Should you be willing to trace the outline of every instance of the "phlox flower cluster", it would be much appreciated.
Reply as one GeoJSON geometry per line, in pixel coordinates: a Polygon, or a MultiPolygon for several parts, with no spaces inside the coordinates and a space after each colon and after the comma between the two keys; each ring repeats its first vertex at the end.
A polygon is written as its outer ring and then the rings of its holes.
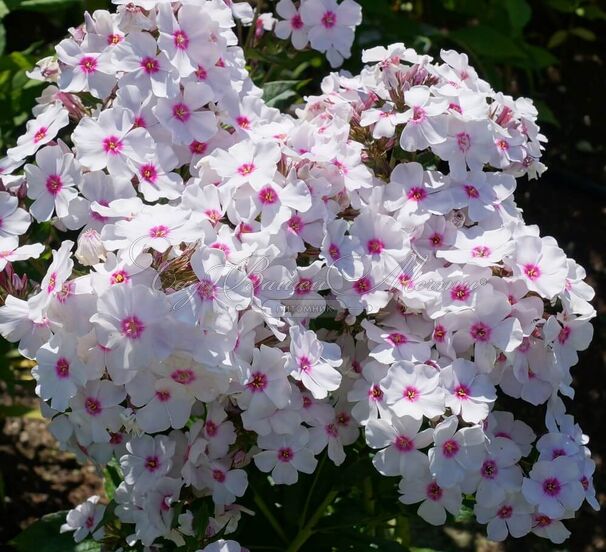
{"type": "MultiPolygon", "coordinates": [[[[290,485],[316,470],[320,454],[341,466],[353,442],[365,442],[380,475],[397,478],[400,500],[430,524],[441,525],[473,494],[473,512],[493,541],[535,533],[559,544],[570,534],[563,524],[586,502],[597,509],[587,437],[566,411],[561,396],[573,398],[570,370],[592,338],[592,289],[584,282],[585,272],[535,226],[526,225],[513,197],[517,177],[541,175],[543,142],[532,102],[497,93],[477,75],[464,54],[443,50],[438,61],[398,44],[366,51],[361,75],[330,74],[292,117],[266,106],[244,68],[245,61],[234,34],[234,17],[250,18],[243,6],[214,0],[118,2],[117,14],[98,10],[57,47],[57,57],[41,61],[33,76],[49,81],[24,134],[0,162],[0,284],[8,294],[0,311],[0,333],[36,364],[33,373],[49,427],[62,447],[100,466],[113,463],[124,476],[114,495],[114,513],[129,530],[127,545],[181,544],[195,533],[191,502],[205,496],[214,506],[205,537],[236,531],[251,469],[267,473],[277,485],[290,485]],[[45,247],[22,237],[34,223],[50,222],[65,237],[40,284],[14,274],[13,262],[41,255],[45,247]],[[502,395],[523,401],[534,415],[523,421],[499,405],[502,395]]],[[[308,41],[336,64],[347,55],[360,14],[353,1],[280,0],[276,33],[302,49],[308,41]]],[[[104,505],[94,496],[70,513],[62,530],[74,530],[76,539],[103,538],[104,505]]],[[[205,551],[240,551],[235,540],[208,543],[205,551]]]]}

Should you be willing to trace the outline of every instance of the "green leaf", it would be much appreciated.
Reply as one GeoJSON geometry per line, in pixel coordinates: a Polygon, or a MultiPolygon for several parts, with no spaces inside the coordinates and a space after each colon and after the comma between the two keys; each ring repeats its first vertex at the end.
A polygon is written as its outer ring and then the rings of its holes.
{"type": "Polygon", "coordinates": [[[0,0],[0,19],[4,18],[9,12],[10,11],[7,6],[4,0],[0,0]]]}
{"type": "Polygon", "coordinates": [[[568,31],[563,29],[555,32],[550,38],[547,44],[548,48],[552,49],[557,47],[566,41],[568,37],[568,31]]]}
{"type": "Polygon", "coordinates": [[[584,40],[592,42],[596,40],[596,36],[594,32],[586,28],[582,27],[577,27],[570,30],[570,33],[575,35],[584,40]]]}
{"type": "Polygon", "coordinates": [[[559,64],[559,59],[548,50],[541,47],[528,44],[525,48],[533,67],[537,69],[543,69],[546,67],[559,64]]]}
{"type": "Polygon", "coordinates": [[[283,107],[290,100],[298,95],[295,90],[301,81],[293,80],[284,80],[280,81],[267,82],[263,87],[263,97],[269,107],[283,107]]]}
{"type": "Polygon", "coordinates": [[[17,405],[0,405],[0,418],[12,417],[31,418],[42,418],[38,408],[29,406],[16,404],[17,405]]]}
{"type": "Polygon", "coordinates": [[[497,31],[493,28],[483,25],[479,25],[474,27],[468,27],[451,32],[448,36],[456,42],[471,50],[477,55],[484,58],[500,61],[522,60],[526,57],[524,52],[519,46],[517,41],[510,37],[497,31]]]}
{"type": "Polygon", "coordinates": [[[504,5],[508,13],[512,28],[518,33],[520,33],[530,20],[532,15],[532,11],[526,0],[506,0],[504,5]]]}
{"type": "Polygon", "coordinates": [[[123,477],[118,463],[114,457],[106,467],[104,471],[104,488],[107,498],[111,501],[114,497],[115,491],[122,481],[123,477]]]}
{"type": "Polygon", "coordinates": [[[101,552],[101,544],[90,540],[77,544],[73,541],[73,533],[60,533],[60,527],[65,522],[66,512],[62,511],[44,516],[39,520],[35,522],[22,532],[9,543],[19,552],[31,552],[35,550],[40,550],[43,552],[101,552]]]}
{"type": "Polygon", "coordinates": [[[70,6],[76,4],[81,4],[80,0],[8,0],[7,3],[10,11],[21,10],[35,11],[39,12],[52,11],[70,6]]]}
{"type": "Polygon", "coordinates": [[[535,100],[535,105],[538,111],[538,118],[541,123],[548,123],[560,128],[560,123],[558,119],[553,112],[548,106],[545,102],[539,100],[535,100]]]}
{"type": "Polygon", "coordinates": [[[1,21],[0,23],[0,54],[1,56],[4,52],[6,45],[6,31],[3,23],[1,21]]]}

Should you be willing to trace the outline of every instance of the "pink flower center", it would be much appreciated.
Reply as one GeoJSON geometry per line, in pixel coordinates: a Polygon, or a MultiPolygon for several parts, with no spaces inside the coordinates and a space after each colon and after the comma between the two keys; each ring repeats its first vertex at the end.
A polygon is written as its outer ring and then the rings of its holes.
{"type": "Polygon", "coordinates": [[[558,342],[563,345],[567,342],[570,336],[571,332],[571,328],[568,326],[563,326],[558,335],[558,342]]]}
{"type": "Polygon", "coordinates": [[[85,524],[86,528],[90,530],[91,529],[93,528],[94,523],[94,519],[92,516],[88,516],[86,519],[85,524]]]}
{"type": "Polygon", "coordinates": [[[169,228],[164,225],[153,226],[149,231],[149,236],[153,238],[164,238],[168,236],[169,232],[169,228]]]}
{"type": "Polygon", "coordinates": [[[389,334],[390,335],[386,338],[392,345],[397,346],[403,345],[408,343],[408,338],[403,334],[396,332],[389,334]]]}
{"type": "Polygon", "coordinates": [[[532,264],[529,263],[524,266],[523,269],[524,274],[532,281],[536,280],[540,277],[541,273],[539,266],[532,264]]]}
{"type": "Polygon", "coordinates": [[[408,401],[411,402],[415,402],[419,397],[419,390],[413,386],[407,386],[403,391],[403,398],[408,401]]]}
{"type": "Polygon", "coordinates": [[[103,409],[101,404],[99,400],[93,397],[87,397],[84,403],[84,406],[87,413],[91,416],[95,416],[100,415],[103,409]]]}
{"type": "Polygon", "coordinates": [[[109,34],[107,37],[107,44],[110,46],[114,46],[118,44],[122,41],[123,36],[116,34],[109,34]]]}
{"type": "Polygon", "coordinates": [[[307,373],[311,372],[312,366],[312,364],[310,360],[307,356],[303,356],[299,358],[299,367],[301,371],[307,373]]]}
{"type": "Polygon", "coordinates": [[[267,377],[264,373],[260,372],[254,372],[251,376],[250,381],[246,385],[247,387],[252,393],[261,392],[267,387],[268,383],[267,377]]]}
{"type": "Polygon", "coordinates": [[[301,29],[304,25],[304,24],[301,17],[299,13],[296,13],[291,19],[291,27],[296,30],[297,30],[301,29]]]}
{"type": "Polygon", "coordinates": [[[121,334],[130,339],[137,339],[141,336],[144,331],[145,327],[143,323],[135,316],[131,316],[122,320],[121,325],[121,334]]]}
{"type": "Polygon", "coordinates": [[[426,495],[428,499],[435,502],[440,500],[443,494],[441,487],[435,482],[431,482],[426,489],[426,495]]]}
{"type": "Polygon", "coordinates": [[[485,342],[489,341],[491,334],[491,328],[482,322],[479,322],[472,325],[470,329],[470,334],[473,339],[477,342],[485,342]]]}
{"type": "Polygon", "coordinates": [[[442,244],[443,240],[443,236],[439,233],[435,232],[437,233],[432,234],[429,238],[430,245],[433,247],[438,247],[442,244]]]}
{"type": "Polygon", "coordinates": [[[287,447],[283,447],[278,450],[278,459],[282,462],[290,462],[294,457],[294,453],[291,448],[287,447]]]}
{"type": "Polygon", "coordinates": [[[329,436],[334,438],[338,437],[338,428],[332,423],[325,426],[325,431],[329,436]]]}
{"type": "Polygon", "coordinates": [[[34,135],[34,143],[36,144],[42,140],[47,136],[47,131],[49,130],[45,127],[42,127],[38,129],[34,135]]]}
{"type": "Polygon", "coordinates": [[[240,175],[244,176],[248,176],[249,175],[254,171],[256,167],[253,163],[244,163],[238,167],[237,171],[240,175]]]}
{"type": "Polygon", "coordinates": [[[195,72],[197,79],[202,81],[206,80],[208,76],[208,72],[203,66],[199,65],[198,66],[195,72]]]}
{"type": "Polygon", "coordinates": [[[452,458],[458,454],[460,447],[457,441],[450,439],[443,443],[442,448],[443,455],[447,458],[452,458]]]}
{"type": "Polygon", "coordinates": [[[295,295],[306,295],[313,290],[313,281],[308,278],[301,278],[295,286],[295,295]]]}
{"type": "Polygon", "coordinates": [[[215,285],[210,279],[206,279],[199,282],[196,289],[198,295],[203,301],[208,300],[206,301],[211,301],[215,299],[215,285]]]}
{"type": "Polygon", "coordinates": [[[191,113],[189,107],[183,103],[178,103],[173,106],[173,116],[179,121],[183,123],[188,121],[191,116],[191,113]]]}
{"type": "Polygon", "coordinates": [[[552,477],[545,480],[542,487],[545,494],[551,497],[558,496],[561,490],[561,485],[557,478],[552,477]]]}
{"type": "Polygon", "coordinates": [[[497,512],[497,516],[501,519],[508,519],[512,517],[513,512],[513,508],[509,505],[503,505],[497,512]]]}
{"type": "Polygon", "coordinates": [[[495,479],[498,474],[498,466],[494,460],[486,460],[483,464],[481,468],[481,476],[486,479],[490,480],[495,479]]]}
{"type": "Polygon", "coordinates": [[[321,22],[323,26],[327,29],[331,29],[332,28],[336,25],[336,21],[337,19],[336,15],[333,11],[327,10],[323,15],[321,19],[321,22]]]}
{"type": "Polygon", "coordinates": [[[292,216],[287,223],[288,229],[297,235],[301,233],[305,225],[301,217],[297,215],[292,216]]]}
{"type": "Polygon", "coordinates": [[[56,285],[57,274],[54,271],[50,276],[47,288],[47,292],[50,293],[55,289],[56,285]]]}
{"type": "Polygon", "coordinates": [[[552,524],[552,520],[550,517],[543,514],[535,514],[534,518],[535,526],[542,527],[546,527],[552,524]]]}
{"type": "Polygon", "coordinates": [[[437,342],[439,343],[444,342],[446,334],[446,329],[441,325],[437,325],[434,330],[433,335],[433,339],[437,342]]]}
{"type": "Polygon", "coordinates": [[[251,128],[251,122],[249,118],[245,116],[238,116],[236,119],[236,124],[241,128],[245,130],[247,130],[251,128]]]}
{"type": "Polygon", "coordinates": [[[212,471],[212,475],[213,479],[219,483],[223,483],[226,479],[226,475],[224,471],[219,469],[213,469],[212,471]]]}
{"type": "Polygon", "coordinates": [[[278,200],[278,195],[274,189],[270,186],[266,186],[259,191],[258,196],[260,202],[265,205],[270,205],[276,203],[278,200]]]}
{"type": "Polygon", "coordinates": [[[128,281],[129,279],[128,275],[124,270],[120,270],[115,272],[110,276],[110,283],[111,285],[120,284],[128,281]]]}
{"type": "Polygon", "coordinates": [[[333,243],[329,245],[328,252],[331,258],[336,261],[340,259],[341,257],[341,253],[339,247],[335,244],[333,243]]]}
{"type": "Polygon", "coordinates": [[[166,390],[159,390],[155,392],[155,395],[158,400],[163,403],[168,401],[171,399],[171,395],[170,391],[166,390]]]}
{"type": "Polygon", "coordinates": [[[160,68],[159,61],[155,58],[150,57],[146,57],[141,60],[141,67],[145,73],[150,74],[155,74],[159,72],[160,68]]]}
{"type": "Polygon", "coordinates": [[[369,293],[372,288],[372,281],[367,277],[362,277],[353,284],[353,288],[355,292],[359,295],[363,295],[369,293]]]}
{"type": "Polygon", "coordinates": [[[467,184],[463,186],[465,192],[469,198],[476,199],[479,197],[479,192],[476,187],[470,184],[467,184]]]}
{"type": "Polygon", "coordinates": [[[465,284],[457,284],[452,289],[450,294],[452,301],[464,301],[468,299],[470,295],[469,287],[465,284]]]}
{"type": "Polygon", "coordinates": [[[367,243],[367,249],[370,255],[371,254],[379,254],[383,251],[384,247],[384,245],[382,241],[378,239],[374,238],[370,239],[367,243]]]}
{"type": "Polygon", "coordinates": [[[55,367],[55,370],[58,378],[64,379],[69,377],[70,365],[67,359],[62,357],[57,360],[55,367]]]}
{"type": "Polygon", "coordinates": [[[54,174],[47,177],[46,182],[46,188],[51,195],[57,195],[61,190],[63,186],[62,179],[59,175],[54,174]]]}
{"type": "Polygon", "coordinates": [[[80,59],[79,65],[83,73],[87,74],[91,74],[96,72],[97,68],[97,60],[93,57],[89,56],[85,56],[80,59]]]}
{"type": "Polygon", "coordinates": [[[208,147],[207,143],[197,141],[193,141],[190,145],[190,150],[192,154],[199,155],[203,155],[206,151],[208,147]]]}
{"type": "Polygon", "coordinates": [[[140,174],[143,179],[147,182],[151,183],[155,183],[157,179],[158,173],[156,167],[152,164],[147,164],[140,167],[140,174]]]}
{"type": "Polygon", "coordinates": [[[156,456],[148,456],[145,460],[144,467],[146,470],[152,473],[156,471],[160,468],[161,464],[160,459],[156,456]]]}
{"type": "Polygon", "coordinates": [[[407,195],[407,198],[412,201],[419,202],[423,200],[427,197],[427,193],[426,190],[420,187],[414,187],[409,190],[409,191],[407,195]]]}
{"type": "Polygon", "coordinates": [[[218,431],[218,426],[211,420],[207,420],[204,425],[206,433],[209,437],[215,437],[218,431]]]}
{"type": "Polygon", "coordinates": [[[379,402],[383,400],[384,393],[380,386],[376,384],[373,384],[370,388],[368,394],[369,397],[372,401],[379,402]]]}
{"type": "Polygon", "coordinates": [[[189,45],[189,38],[183,30],[179,30],[173,33],[173,39],[175,47],[180,50],[186,50],[189,45]]]}
{"type": "Polygon", "coordinates": [[[471,138],[469,134],[465,132],[461,132],[456,135],[457,144],[459,149],[462,153],[466,153],[470,149],[471,145],[471,138]]]}
{"type": "Polygon", "coordinates": [[[414,449],[414,441],[406,436],[400,435],[395,438],[394,445],[397,450],[403,453],[408,452],[414,449]]]}
{"type": "Polygon", "coordinates": [[[491,251],[489,247],[485,246],[477,246],[473,248],[471,253],[473,258],[482,257],[488,257],[491,253],[491,251]]]}
{"type": "Polygon", "coordinates": [[[426,118],[426,113],[424,109],[422,107],[418,106],[413,106],[412,122],[417,123],[422,123],[426,118]]]}
{"type": "Polygon", "coordinates": [[[103,141],[103,149],[106,154],[112,155],[116,155],[120,154],[120,153],[123,148],[123,144],[121,140],[116,136],[112,136],[106,137],[103,141]]]}
{"type": "Polygon", "coordinates": [[[465,400],[469,399],[470,391],[469,387],[463,384],[459,384],[454,390],[454,393],[457,398],[461,400],[465,400]]]}
{"type": "Polygon", "coordinates": [[[196,377],[194,372],[190,369],[177,369],[171,373],[171,378],[176,382],[184,385],[188,385],[195,381],[196,377]]]}

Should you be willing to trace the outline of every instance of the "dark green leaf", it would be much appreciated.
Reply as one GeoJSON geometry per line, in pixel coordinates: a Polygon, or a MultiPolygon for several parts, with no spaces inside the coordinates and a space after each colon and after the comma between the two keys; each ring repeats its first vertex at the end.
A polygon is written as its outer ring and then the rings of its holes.
{"type": "Polygon", "coordinates": [[[551,49],[555,48],[565,42],[568,37],[568,30],[558,30],[551,36],[546,46],[551,49]]]}
{"type": "Polygon", "coordinates": [[[582,27],[577,27],[570,30],[570,33],[575,35],[584,40],[592,42],[596,40],[596,36],[594,32],[586,28],[582,27]]]}
{"type": "Polygon", "coordinates": [[[526,57],[524,52],[519,46],[517,41],[507,35],[503,34],[488,26],[482,25],[465,28],[451,32],[448,36],[456,42],[473,51],[477,55],[489,59],[501,61],[512,60],[522,60],[526,57]]]}
{"type": "Polygon", "coordinates": [[[532,11],[527,1],[525,0],[507,0],[504,4],[509,16],[512,28],[519,33],[527,24],[530,20],[532,15],[532,11]]]}

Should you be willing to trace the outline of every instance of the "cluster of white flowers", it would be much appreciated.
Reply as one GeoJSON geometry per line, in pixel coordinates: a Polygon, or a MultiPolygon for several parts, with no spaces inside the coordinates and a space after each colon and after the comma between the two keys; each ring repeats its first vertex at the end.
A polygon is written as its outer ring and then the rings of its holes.
{"type": "MultiPolygon", "coordinates": [[[[116,14],[98,10],[57,47],[57,60],[42,61],[36,75],[55,82],[46,89],[23,136],[0,163],[0,269],[6,268],[0,284],[9,294],[0,310],[0,333],[36,364],[33,373],[52,432],[64,448],[101,466],[115,458],[125,478],[115,492],[115,515],[133,529],[127,543],[181,542],[192,533],[191,498],[208,495],[216,506],[205,535],[235,530],[243,509],[235,503],[247,490],[247,469],[268,473],[276,484],[294,484],[300,473],[313,473],[323,450],[337,466],[344,462],[348,446],[364,436],[380,474],[400,477],[401,502],[420,505],[417,513],[431,524],[442,524],[460,509],[463,495],[475,494],[475,515],[495,541],[532,532],[560,543],[569,535],[563,523],[586,501],[597,509],[586,437],[565,410],[559,395],[572,396],[570,369],[592,338],[592,290],[583,280],[585,272],[558,247],[554,239],[525,224],[513,198],[517,176],[541,174],[541,136],[532,102],[495,93],[474,71],[465,55],[443,50],[439,62],[398,44],[365,52],[366,67],[359,76],[333,74],[323,80],[321,95],[309,98],[294,118],[267,107],[244,69],[243,51],[236,45],[233,16],[243,12],[218,0],[144,1],[120,4],[116,14]],[[14,273],[11,262],[41,255],[42,244],[18,245],[30,225],[30,216],[78,238],[62,242],[38,287],[14,273]],[[530,426],[495,404],[498,393],[528,402],[546,419],[546,432],[538,439],[530,426]]],[[[300,8],[281,0],[277,12],[290,22],[294,46],[323,49],[334,62],[347,53],[360,10],[353,2],[303,1],[300,8]]],[[[71,512],[63,529],[76,530],[76,538],[103,537],[103,507],[95,497],[71,512]]],[[[204,550],[239,551],[234,541],[217,541],[204,550]]]]}

